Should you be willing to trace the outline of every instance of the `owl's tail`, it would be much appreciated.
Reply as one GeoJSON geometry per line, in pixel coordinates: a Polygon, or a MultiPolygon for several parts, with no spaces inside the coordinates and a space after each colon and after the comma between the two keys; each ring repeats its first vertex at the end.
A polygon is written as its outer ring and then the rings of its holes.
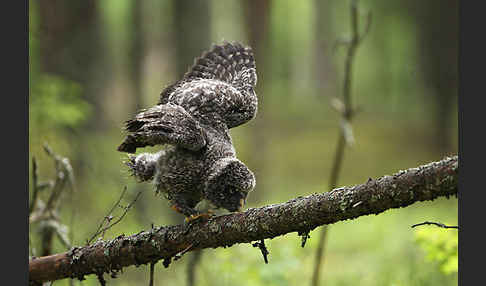
{"type": "Polygon", "coordinates": [[[255,88],[257,80],[255,59],[251,47],[245,47],[241,44],[237,42],[229,43],[227,42],[221,45],[213,45],[211,49],[205,52],[199,57],[194,60],[194,64],[185,74],[183,79],[165,89],[161,94],[161,98],[165,98],[165,94],[169,94],[181,82],[193,79],[213,79],[220,80],[229,84],[240,90],[248,88],[255,88]]]}

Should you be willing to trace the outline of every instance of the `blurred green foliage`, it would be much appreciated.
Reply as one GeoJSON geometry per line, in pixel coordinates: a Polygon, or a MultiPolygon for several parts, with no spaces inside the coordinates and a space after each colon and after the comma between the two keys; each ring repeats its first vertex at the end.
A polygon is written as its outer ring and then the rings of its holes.
{"type": "Polygon", "coordinates": [[[458,273],[458,230],[448,230],[432,227],[426,227],[415,231],[415,239],[418,245],[426,252],[426,256],[429,261],[433,261],[438,263],[441,271],[446,274],[458,273]]]}
{"type": "Polygon", "coordinates": [[[81,87],[78,83],[64,79],[58,76],[42,74],[30,88],[29,107],[29,112],[30,120],[36,122],[36,126],[44,129],[48,128],[51,129],[74,128],[79,127],[90,115],[91,111],[91,107],[81,96],[81,87]]]}

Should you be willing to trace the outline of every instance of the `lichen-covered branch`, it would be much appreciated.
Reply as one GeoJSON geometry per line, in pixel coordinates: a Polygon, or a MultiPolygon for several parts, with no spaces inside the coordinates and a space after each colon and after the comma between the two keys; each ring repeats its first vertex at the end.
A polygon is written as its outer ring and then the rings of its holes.
{"type": "Polygon", "coordinates": [[[339,188],[329,192],[296,198],[284,203],[270,205],[258,208],[251,208],[243,212],[214,217],[207,221],[193,224],[188,230],[182,225],[158,227],[129,236],[121,235],[112,240],[102,241],[83,247],[76,247],[67,252],[29,260],[29,278],[31,282],[40,282],[56,280],[70,277],[83,279],[84,275],[110,273],[114,274],[126,266],[151,263],[162,259],[167,267],[173,257],[184,250],[190,251],[207,248],[227,247],[239,243],[249,243],[275,237],[293,232],[306,233],[319,226],[371,214],[378,214],[388,209],[405,207],[419,201],[433,200],[439,197],[457,195],[458,169],[458,157],[454,156],[440,161],[399,172],[390,176],[385,176],[375,180],[371,179],[364,183],[356,186],[339,188]]]}

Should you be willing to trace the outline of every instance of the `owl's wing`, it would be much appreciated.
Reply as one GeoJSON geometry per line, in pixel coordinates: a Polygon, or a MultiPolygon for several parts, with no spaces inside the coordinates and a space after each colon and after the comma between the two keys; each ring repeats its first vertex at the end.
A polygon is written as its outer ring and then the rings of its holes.
{"type": "Polygon", "coordinates": [[[183,107],[169,103],[155,106],[139,113],[133,119],[126,122],[126,129],[129,133],[118,148],[118,151],[130,153],[135,153],[136,148],[165,144],[173,144],[189,150],[196,151],[200,149],[206,145],[206,141],[204,131],[199,124],[183,107]]]}
{"type": "MultiPolygon", "coordinates": [[[[214,107],[221,112],[220,116],[224,118],[229,128],[240,125],[250,120],[255,116],[257,108],[257,97],[254,90],[257,80],[255,60],[252,49],[236,42],[234,43],[225,43],[222,45],[215,45],[208,51],[203,53],[200,57],[196,58],[194,64],[184,76],[181,80],[171,85],[162,91],[160,99],[160,103],[177,102],[181,103],[189,99],[183,98],[194,93],[180,91],[199,86],[202,87],[205,85],[197,85],[202,80],[211,80],[212,86],[207,90],[215,91],[226,98],[222,100],[210,98],[205,98],[198,101],[202,103],[209,103],[213,106],[217,103],[222,106],[214,107]],[[234,91],[228,90],[225,85],[232,87],[234,91]],[[185,87],[178,90],[181,86],[185,87]],[[221,82],[224,84],[217,84],[221,82]]],[[[200,94],[205,97],[212,92],[201,92],[200,94]]]]}

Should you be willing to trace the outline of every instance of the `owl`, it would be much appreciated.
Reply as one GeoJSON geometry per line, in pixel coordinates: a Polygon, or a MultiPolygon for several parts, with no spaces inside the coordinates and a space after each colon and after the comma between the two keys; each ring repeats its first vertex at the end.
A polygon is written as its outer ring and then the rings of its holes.
{"type": "Polygon", "coordinates": [[[118,148],[120,152],[135,153],[136,149],[147,146],[166,145],[164,149],[156,153],[142,153],[136,156],[131,155],[126,162],[132,174],[140,181],[152,181],[157,193],[163,193],[174,209],[185,216],[187,222],[208,215],[195,209],[196,205],[203,200],[208,201],[213,208],[227,210],[231,212],[241,211],[249,193],[254,187],[256,182],[253,172],[237,158],[230,134],[229,129],[243,124],[254,118],[257,112],[257,97],[254,89],[257,82],[256,67],[252,49],[236,42],[215,45],[195,60],[193,65],[182,79],[170,85],[161,92],[158,104],[135,115],[133,119],[126,121],[127,136],[118,148]]]}

